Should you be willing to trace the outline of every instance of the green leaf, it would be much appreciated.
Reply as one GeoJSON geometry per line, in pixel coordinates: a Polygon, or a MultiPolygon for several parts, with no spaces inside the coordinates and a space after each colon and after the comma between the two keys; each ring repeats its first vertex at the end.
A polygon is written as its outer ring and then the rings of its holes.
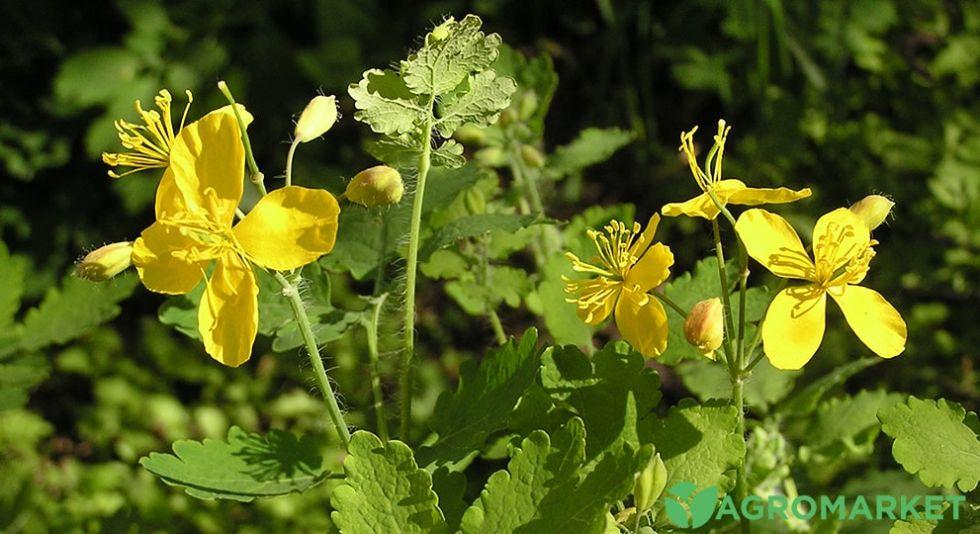
{"type": "Polygon", "coordinates": [[[813,423],[807,427],[808,442],[806,446],[816,449],[828,446],[836,442],[842,442],[854,444],[869,443],[868,448],[870,453],[871,443],[878,434],[878,422],[877,415],[879,411],[901,400],[901,396],[897,394],[889,394],[882,390],[874,391],[864,390],[854,396],[835,397],[823,402],[817,407],[813,423]]]}
{"type": "Polygon", "coordinates": [[[536,223],[537,217],[533,215],[527,215],[496,213],[465,216],[455,220],[440,229],[424,243],[419,252],[419,261],[426,261],[435,251],[452,244],[457,240],[479,236],[493,230],[508,232],[513,232],[536,223]]]}
{"type": "Polygon", "coordinates": [[[48,377],[50,367],[47,358],[39,354],[16,354],[12,357],[0,359],[0,411],[23,407],[28,399],[28,391],[48,377]]]}
{"type": "Polygon", "coordinates": [[[432,445],[421,448],[418,452],[419,464],[426,466],[431,464],[446,465],[463,460],[466,456],[482,447],[490,434],[506,427],[507,421],[519,399],[534,382],[540,363],[540,352],[537,346],[537,331],[532,328],[526,331],[520,340],[511,339],[507,344],[489,351],[477,367],[470,359],[461,367],[459,385],[455,393],[444,392],[437,401],[430,424],[431,429],[438,434],[438,439],[432,445]]]}
{"type": "Polygon", "coordinates": [[[358,431],[353,434],[349,446],[349,454],[344,462],[345,482],[333,490],[331,501],[334,510],[330,517],[341,531],[348,534],[373,534],[382,532],[419,533],[437,533],[446,531],[446,524],[438,505],[438,497],[432,488],[431,474],[417,466],[410,448],[402,442],[395,440],[384,443],[375,435],[365,431],[358,431]]]}
{"type": "Polygon", "coordinates": [[[512,532],[537,533],[571,532],[587,534],[604,532],[609,506],[630,492],[636,472],[649,461],[653,450],[648,446],[635,453],[628,445],[602,457],[592,470],[585,469],[585,429],[581,420],[573,418],[551,438],[545,431],[533,431],[514,452],[506,471],[498,471],[490,477],[478,500],[464,513],[461,531],[466,534],[512,532]]]}
{"type": "Polygon", "coordinates": [[[478,16],[468,15],[458,22],[450,18],[427,35],[423,47],[400,65],[405,84],[416,95],[442,95],[456,88],[469,74],[487,69],[496,59],[501,40],[498,34],[485,35],[481,30],[482,22],[478,16]]]}
{"type": "Polygon", "coordinates": [[[635,139],[635,133],[617,128],[602,129],[596,128],[589,128],[580,132],[576,139],[566,145],[559,147],[548,157],[547,168],[547,173],[555,177],[561,177],[576,173],[588,167],[605,161],[617,151],[629,144],[635,139]]]}
{"type": "Polygon", "coordinates": [[[101,47],[86,50],[73,55],[61,64],[53,83],[54,95],[60,104],[75,109],[81,109],[98,104],[107,103],[123,93],[121,89],[136,80],[140,73],[140,61],[137,55],[123,48],[101,47]]]}
{"type": "MultiPolygon", "coordinates": [[[[772,405],[783,399],[792,389],[795,379],[801,373],[797,371],[785,371],[774,368],[765,358],[754,369],[751,374],[744,382],[745,404],[764,412],[772,405]]],[[[728,371],[723,363],[703,359],[680,364],[676,369],[686,387],[702,401],[710,399],[731,399],[731,385],[728,371]]]]}
{"type": "Polygon", "coordinates": [[[355,102],[355,119],[369,125],[374,132],[386,135],[395,135],[413,132],[416,128],[416,124],[422,120],[428,112],[424,110],[407,90],[398,75],[390,70],[371,69],[365,72],[360,82],[349,86],[348,92],[355,102]]]}
{"type": "Polygon", "coordinates": [[[555,255],[547,261],[543,269],[542,280],[538,286],[535,295],[549,333],[556,344],[568,344],[584,347],[592,345],[592,328],[581,320],[576,311],[575,305],[566,301],[568,295],[564,290],[565,285],[561,276],[572,276],[574,273],[568,260],[564,256],[555,255]]]}
{"type": "Polygon", "coordinates": [[[203,499],[227,499],[246,502],[258,497],[266,497],[304,491],[324,480],[328,475],[321,455],[322,443],[316,438],[305,436],[299,439],[287,432],[274,430],[265,435],[249,433],[236,426],[230,429],[225,440],[207,439],[203,441],[183,440],[173,443],[174,454],[152,453],[139,461],[141,465],[170,485],[183,487],[189,495],[203,499]]]}
{"type": "Polygon", "coordinates": [[[565,407],[583,419],[588,435],[586,457],[590,462],[607,451],[620,449],[625,442],[637,450],[640,445],[638,423],[656,407],[661,398],[659,376],[651,369],[646,368],[646,360],[622,341],[609,344],[590,358],[573,346],[549,348],[542,357],[541,380],[543,386],[558,406],[565,407]]]}
{"type": "Polygon", "coordinates": [[[734,469],[742,462],[745,455],[745,443],[737,431],[737,409],[726,402],[710,401],[700,405],[689,399],[685,399],[672,408],[664,419],[654,421],[650,428],[650,437],[643,442],[652,441],[665,463],[669,477],[667,487],[682,481],[690,482],[699,488],[717,486],[723,493],[731,490],[735,483],[734,469]]]}
{"type": "Polygon", "coordinates": [[[60,288],[50,288],[39,306],[30,310],[24,318],[20,348],[29,351],[35,350],[54,344],[61,344],[86,334],[98,326],[116,317],[120,310],[118,303],[130,297],[139,280],[133,275],[124,275],[102,283],[95,283],[69,276],[64,277],[60,288]]]}
{"type": "MultiPolygon", "coordinates": [[[[360,322],[364,314],[363,312],[347,312],[340,310],[333,310],[327,313],[314,315],[311,319],[311,327],[318,344],[322,345],[339,339],[353,326],[360,322]]],[[[276,331],[272,346],[273,350],[277,352],[286,352],[304,345],[302,334],[295,322],[290,322],[276,331]]]]}
{"type": "Polygon", "coordinates": [[[977,534],[980,530],[980,505],[961,502],[958,507],[957,517],[954,519],[953,505],[945,506],[942,519],[936,520],[930,520],[910,517],[903,520],[899,520],[894,523],[888,534],[977,534]]]}
{"type": "Polygon", "coordinates": [[[437,131],[444,137],[450,137],[462,124],[471,124],[482,127],[490,125],[496,121],[501,110],[507,107],[510,101],[510,97],[516,89],[516,83],[510,78],[498,77],[494,71],[487,70],[469,77],[467,86],[460,88],[458,96],[450,95],[441,103],[441,113],[435,124],[437,131]]]}
{"type": "Polygon", "coordinates": [[[6,330],[13,324],[15,316],[21,305],[21,299],[24,289],[24,276],[29,264],[24,257],[10,255],[7,248],[0,240],[0,330],[6,330]]]}
{"type": "Polygon", "coordinates": [[[777,410],[781,413],[799,415],[806,415],[815,409],[822,398],[831,388],[844,382],[850,377],[865,369],[882,361],[880,358],[866,358],[857,360],[836,368],[808,385],[798,393],[792,395],[789,400],[781,405],[777,410]]]}
{"type": "Polygon", "coordinates": [[[883,432],[894,439],[892,453],[895,459],[907,472],[918,475],[921,481],[928,486],[958,487],[962,492],[969,492],[976,488],[980,479],[980,442],[975,431],[964,423],[967,415],[962,406],[944,399],[923,401],[911,395],[905,403],[897,403],[880,411],[878,415],[883,432]]]}
{"type": "Polygon", "coordinates": [[[558,85],[558,77],[555,71],[551,57],[546,53],[542,53],[528,59],[520,52],[503,43],[499,48],[499,55],[492,68],[500,75],[507,76],[516,80],[519,89],[533,91],[537,99],[537,103],[533,112],[526,122],[539,139],[544,131],[544,119],[549,109],[553,95],[558,85]]]}

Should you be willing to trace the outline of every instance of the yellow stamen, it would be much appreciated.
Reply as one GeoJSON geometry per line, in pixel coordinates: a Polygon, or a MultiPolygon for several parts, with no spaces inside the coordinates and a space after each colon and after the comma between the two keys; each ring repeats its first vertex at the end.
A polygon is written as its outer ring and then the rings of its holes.
{"type": "Polygon", "coordinates": [[[144,170],[155,168],[164,168],[169,165],[170,151],[176,136],[183,127],[193,98],[190,91],[186,91],[187,103],[178,129],[174,131],[171,113],[172,95],[164,88],[154,99],[155,106],[160,110],[144,110],[139,99],[135,103],[135,109],[143,124],[137,124],[122,120],[118,120],[114,123],[120,142],[130,152],[118,153],[103,153],[102,158],[105,163],[113,167],[133,167],[122,174],[110,169],[107,174],[113,178],[119,178],[144,170]]]}
{"type": "Polygon", "coordinates": [[[703,192],[707,192],[713,188],[715,184],[723,179],[722,170],[723,155],[728,135],[731,129],[724,120],[719,120],[717,134],[713,136],[714,144],[705,161],[705,166],[703,170],[697,160],[697,156],[693,138],[698,129],[697,125],[688,132],[681,132],[681,144],[678,150],[684,153],[695,181],[703,192]]]}

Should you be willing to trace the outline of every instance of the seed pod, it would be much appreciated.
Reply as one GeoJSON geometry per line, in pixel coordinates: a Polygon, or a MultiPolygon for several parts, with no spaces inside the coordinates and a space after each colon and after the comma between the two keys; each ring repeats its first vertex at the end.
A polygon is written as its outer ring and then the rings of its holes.
{"type": "Polygon", "coordinates": [[[337,119],[337,102],[334,96],[324,96],[320,95],[313,98],[305,108],[295,126],[294,135],[295,139],[303,143],[311,141],[321,136],[331,129],[337,119]]]}
{"type": "Polygon", "coordinates": [[[132,263],[131,257],[133,248],[133,242],[117,242],[99,248],[89,253],[75,267],[74,274],[79,277],[90,281],[101,282],[112,278],[129,268],[132,263]]]}
{"type": "Polygon", "coordinates": [[[721,346],[724,338],[724,315],[722,303],[719,298],[711,298],[697,303],[693,306],[684,324],[684,333],[688,342],[694,346],[705,356],[713,360],[715,351],[721,346]]]}
{"type": "Polygon", "coordinates": [[[396,204],[401,200],[404,190],[404,185],[399,172],[391,167],[381,165],[362,170],[349,182],[345,193],[348,199],[368,207],[372,207],[396,204]]]}
{"type": "Polygon", "coordinates": [[[542,168],[545,164],[545,158],[541,152],[531,145],[523,145],[521,148],[521,156],[526,165],[532,168],[542,168]]]}
{"type": "Polygon", "coordinates": [[[882,224],[888,216],[895,203],[886,197],[879,195],[869,195],[852,205],[849,209],[865,222],[869,229],[873,230],[882,224]]]}
{"type": "Polygon", "coordinates": [[[667,482],[667,474],[665,465],[658,452],[651,459],[645,468],[635,476],[634,495],[634,502],[637,513],[641,514],[649,510],[662,494],[667,482]]]}

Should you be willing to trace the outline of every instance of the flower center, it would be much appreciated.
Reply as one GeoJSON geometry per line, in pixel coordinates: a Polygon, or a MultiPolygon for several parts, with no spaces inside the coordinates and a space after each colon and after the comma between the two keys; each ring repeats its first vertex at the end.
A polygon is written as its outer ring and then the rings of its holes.
{"type": "Polygon", "coordinates": [[[592,239],[597,251],[597,256],[592,260],[596,263],[588,263],[581,260],[575,255],[569,252],[565,255],[571,260],[574,271],[596,274],[605,278],[609,278],[619,281],[625,280],[631,268],[639,259],[634,253],[642,248],[645,238],[640,232],[641,227],[639,223],[634,223],[632,227],[628,227],[622,222],[614,220],[604,228],[604,233],[589,229],[588,235],[592,239]]]}
{"type": "Polygon", "coordinates": [[[173,227],[182,235],[190,239],[195,244],[185,249],[172,251],[171,256],[192,263],[207,261],[218,258],[232,251],[244,257],[243,249],[237,240],[231,226],[218,221],[215,216],[218,212],[218,200],[216,192],[213,188],[206,188],[204,196],[205,200],[208,204],[207,208],[192,206],[173,214],[168,215],[160,220],[162,224],[173,227]]]}
{"type": "Polygon", "coordinates": [[[684,153],[693,176],[700,189],[705,192],[712,190],[718,182],[722,180],[722,165],[725,146],[730,129],[724,120],[719,120],[717,134],[713,137],[714,143],[705,160],[705,168],[701,168],[698,162],[693,138],[698,129],[696,126],[688,132],[682,132],[679,150],[684,153]]]}

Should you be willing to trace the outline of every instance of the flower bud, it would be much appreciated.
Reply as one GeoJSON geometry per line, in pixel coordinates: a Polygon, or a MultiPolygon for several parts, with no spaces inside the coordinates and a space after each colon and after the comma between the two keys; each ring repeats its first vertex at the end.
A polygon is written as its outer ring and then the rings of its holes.
{"type": "Polygon", "coordinates": [[[532,168],[542,168],[545,164],[545,157],[534,147],[530,145],[523,145],[521,148],[521,156],[525,164],[532,168]]]}
{"type": "Polygon", "coordinates": [[[477,151],[474,155],[479,162],[490,167],[500,167],[507,164],[507,155],[501,147],[491,146],[477,151]]]}
{"type": "Polygon", "coordinates": [[[879,195],[869,195],[852,205],[849,209],[868,225],[869,230],[873,230],[882,224],[890,213],[895,203],[886,197],[879,195]]]}
{"type": "Polygon", "coordinates": [[[105,281],[121,273],[131,266],[132,262],[131,258],[133,247],[133,242],[119,242],[103,246],[89,253],[75,267],[74,274],[79,277],[91,281],[100,282],[105,281]]]}
{"type": "Polygon", "coordinates": [[[511,108],[505,108],[501,113],[499,117],[498,121],[501,126],[506,126],[515,122],[518,118],[517,112],[511,108]]]}
{"type": "Polygon", "coordinates": [[[482,145],[486,139],[486,134],[482,128],[472,124],[465,124],[461,126],[454,132],[453,137],[457,140],[465,144],[478,145],[482,145]]]}
{"type": "Polygon", "coordinates": [[[337,119],[337,105],[335,97],[318,95],[311,100],[305,108],[295,126],[294,135],[295,139],[304,143],[311,141],[321,136],[331,129],[337,119]]]}
{"type": "Polygon", "coordinates": [[[684,324],[684,333],[688,342],[694,346],[706,357],[714,359],[714,351],[720,347],[724,339],[723,306],[719,298],[711,298],[697,303],[693,306],[684,324]]]}
{"type": "Polygon", "coordinates": [[[391,167],[381,165],[362,170],[349,182],[345,193],[348,199],[368,207],[372,207],[396,204],[401,200],[404,190],[404,185],[399,172],[391,167]]]}
{"type": "Polygon", "coordinates": [[[667,483],[667,474],[665,465],[659,453],[653,456],[644,469],[635,475],[634,494],[634,503],[637,513],[644,513],[651,508],[661,495],[667,483]]]}
{"type": "Polygon", "coordinates": [[[531,118],[531,117],[537,109],[538,105],[538,96],[532,91],[526,91],[521,97],[518,106],[518,114],[520,119],[525,121],[531,118]]]}

